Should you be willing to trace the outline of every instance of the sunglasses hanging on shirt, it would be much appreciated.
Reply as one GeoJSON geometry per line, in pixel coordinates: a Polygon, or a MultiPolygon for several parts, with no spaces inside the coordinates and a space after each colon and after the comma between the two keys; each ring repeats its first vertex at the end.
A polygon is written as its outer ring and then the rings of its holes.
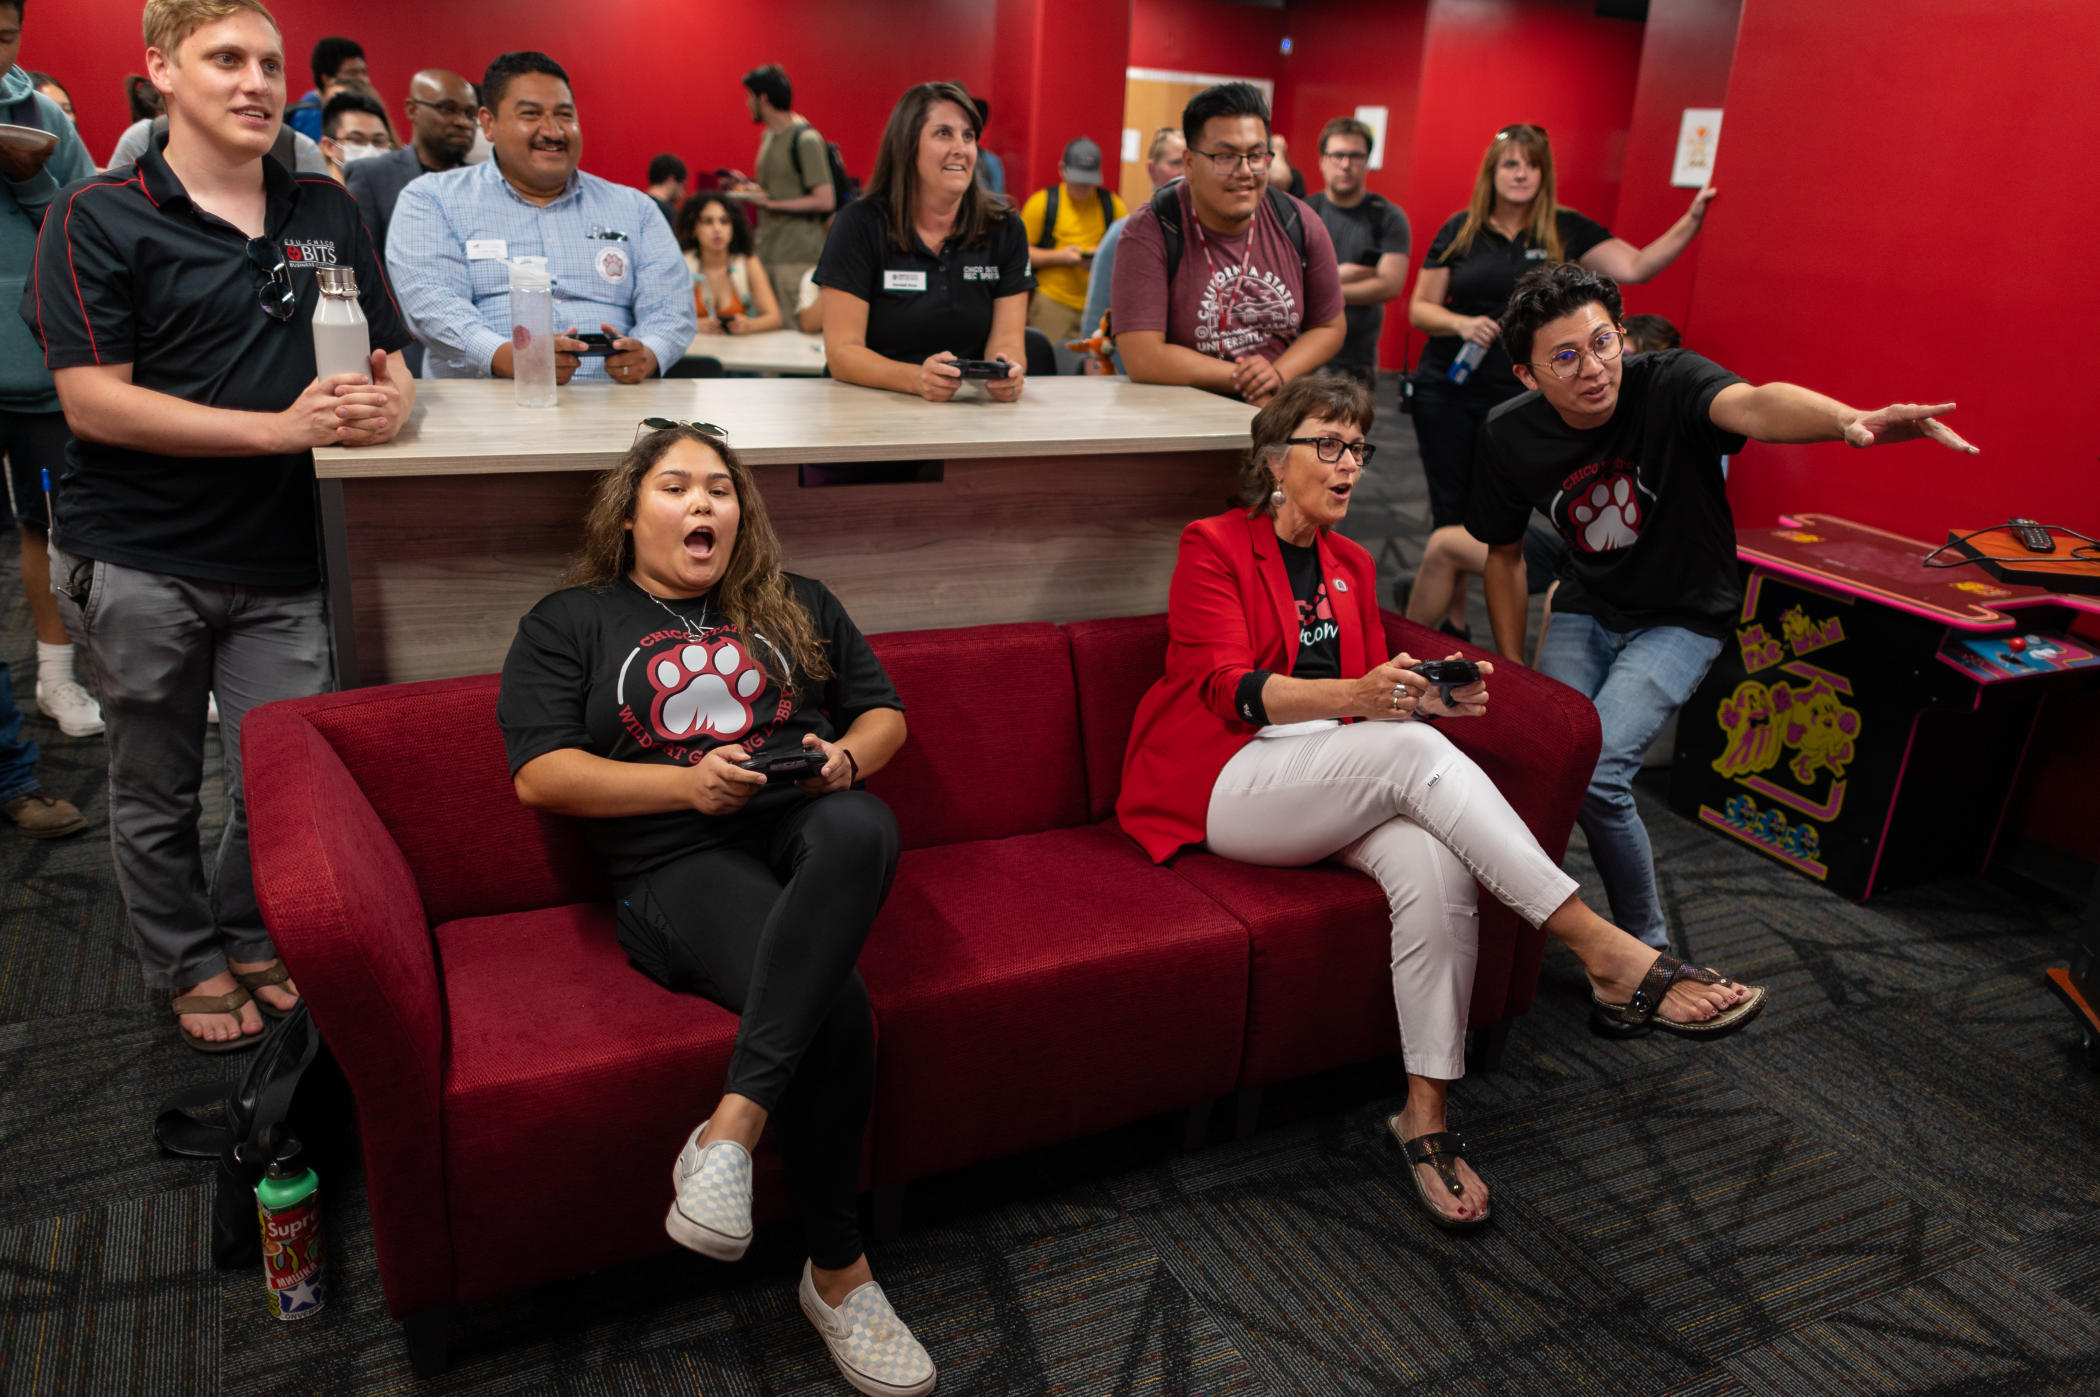
{"type": "Polygon", "coordinates": [[[262,237],[248,239],[244,251],[251,271],[261,279],[257,287],[258,300],[262,309],[280,323],[288,321],[297,311],[298,297],[291,281],[288,264],[281,247],[272,240],[262,237]]]}

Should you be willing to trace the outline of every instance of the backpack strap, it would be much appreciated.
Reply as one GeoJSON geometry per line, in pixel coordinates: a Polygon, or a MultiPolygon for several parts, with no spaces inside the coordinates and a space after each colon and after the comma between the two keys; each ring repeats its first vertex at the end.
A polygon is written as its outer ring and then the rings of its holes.
{"type": "Polygon", "coordinates": [[[271,155],[289,172],[297,174],[297,155],[294,129],[288,124],[282,124],[271,150],[271,155]]]}
{"type": "Polygon", "coordinates": [[[1047,189],[1042,227],[1035,246],[1042,249],[1051,249],[1054,245],[1055,228],[1061,205],[1061,182],[1051,184],[1047,189]]]}
{"type": "Polygon", "coordinates": [[[1104,230],[1115,222],[1114,203],[1113,197],[1104,186],[1096,186],[1097,198],[1102,215],[1104,230]]]}
{"type": "MultiPolygon", "coordinates": [[[[799,153],[800,136],[805,132],[813,132],[815,128],[807,121],[799,121],[790,130],[790,163],[806,195],[814,189],[803,173],[799,153]]],[[[827,174],[829,170],[828,156],[827,152],[827,174]]]]}
{"type": "Polygon", "coordinates": [[[1181,224],[1179,201],[1179,187],[1182,181],[1178,179],[1162,186],[1151,196],[1150,207],[1160,228],[1165,251],[1167,282],[1171,287],[1183,254],[1184,236],[1181,224]]]}

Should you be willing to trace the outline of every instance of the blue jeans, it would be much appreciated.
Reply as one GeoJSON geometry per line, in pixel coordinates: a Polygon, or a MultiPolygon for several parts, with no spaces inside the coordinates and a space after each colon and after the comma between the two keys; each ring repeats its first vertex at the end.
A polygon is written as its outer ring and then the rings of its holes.
{"type": "Polygon", "coordinates": [[[1650,842],[1630,788],[1643,756],[1666,721],[1688,700],[1721,650],[1723,642],[1680,627],[1661,626],[1614,632],[1584,613],[1555,613],[1540,646],[1538,670],[1592,698],[1603,726],[1601,753],[1579,816],[1618,925],[1650,946],[1666,950],[1671,943],[1655,878],[1650,842]]]}
{"type": "Polygon", "coordinates": [[[35,742],[22,735],[24,717],[13,698],[7,661],[0,661],[0,803],[36,790],[39,784],[35,770],[40,751],[35,742]]]}

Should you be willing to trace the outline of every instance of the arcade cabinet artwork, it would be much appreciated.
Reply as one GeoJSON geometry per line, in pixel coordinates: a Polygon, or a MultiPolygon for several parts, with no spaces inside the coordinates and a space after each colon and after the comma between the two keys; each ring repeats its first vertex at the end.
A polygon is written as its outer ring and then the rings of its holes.
{"type": "MultiPolygon", "coordinates": [[[[1983,576],[1977,567],[1932,570],[1922,562],[1931,545],[1827,516],[1802,515],[1771,529],[1739,529],[1739,556],[1748,568],[1743,606],[1735,633],[1679,718],[1670,803],[1679,812],[1859,901],[1882,889],[1987,866],[2044,701],[2083,702],[2100,686],[2100,646],[2071,636],[2072,610],[2100,612],[2100,596],[2070,595],[2061,575],[2044,584],[1983,576]]],[[[2100,561],[2060,560],[2099,578],[2100,561]]]]}

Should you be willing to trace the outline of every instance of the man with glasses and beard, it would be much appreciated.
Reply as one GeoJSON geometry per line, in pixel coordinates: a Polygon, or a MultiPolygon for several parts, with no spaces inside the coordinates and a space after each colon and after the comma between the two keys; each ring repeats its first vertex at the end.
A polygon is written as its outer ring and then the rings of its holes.
{"type": "Polygon", "coordinates": [[[344,182],[362,209],[380,259],[385,257],[388,228],[402,188],[421,175],[460,168],[473,147],[477,104],[471,85],[456,72],[432,69],[420,71],[412,79],[404,106],[412,139],[396,151],[347,165],[344,182]]]}
{"type": "Polygon", "coordinates": [[[1117,349],[1133,381],[1189,385],[1263,404],[1285,383],[1320,367],[1341,347],[1344,336],[1344,303],[1333,245],[1324,224],[1304,203],[1269,186],[1270,144],[1268,107],[1258,90],[1248,83],[1224,83],[1199,92],[1183,110],[1187,176],[1161,189],[1126,219],[1113,272],[1111,323],[1117,349]]]}
{"type": "MultiPolygon", "coordinates": [[[[1573,262],[1525,273],[1498,324],[1523,392],[1492,410],[1482,429],[1464,524],[1489,549],[1484,584],[1497,647],[1505,658],[1522,656],[1527,607],[1524,532],[1535,507],[1568,542],[1537,668],[1593,699],[1602,723],[1602,749],[1579,817],[1618,926],[1657,950],[1671,947],[1648,840],[1630,789],[1643,755],[1667,719],[1688,700],[1738,623],[1743,594],[1721,461],[1754,440],[1778,443],[1844,442],[1858,449],[1924,438],[1969,455],[1977,450],[1936,420],[1955,404],[1898,404],[1867,413],[1787,382],[1753,385],[1696,354],[1680,349],[1626,356],[1622,300],[1616,281],[1573,262]]],[[[1592,1018],[1600,1032],[1622,1037],[1621,1026],[1592,1018]]]]}
{"type": "Polygon", "coordinates": [[[325,691],[332,677],[317,541],[313,447],[388,442],[413,407],[413,387],[398,350],[408,342],[354,200],[331,179],[295,176],[268,156],[280,130],[286,95],[281,34],[260,0],[148,0],[143,23],[149,77],[165,98],[170,127],[137,159],[61,191],[47,215],[22,313],[39,334],[74,441],[56,487],[51,576],[70,630],[81,637],[108,728],[111,844],[146,983],[172,992],[183,1041],[205,1052],[252,1045],[263,1027],[256,1008],[283,1013],[297,1002],[257,911],[249,868],[239,757],[241,722],[255,704],[325,691]],[[317,379],[310,323],[319,298],[316,267],[353,268],[374,349],[367,373],[317,379]],[[217,694],[229,811],[208,891],[198,827],[207,692],[217,694]]]}

